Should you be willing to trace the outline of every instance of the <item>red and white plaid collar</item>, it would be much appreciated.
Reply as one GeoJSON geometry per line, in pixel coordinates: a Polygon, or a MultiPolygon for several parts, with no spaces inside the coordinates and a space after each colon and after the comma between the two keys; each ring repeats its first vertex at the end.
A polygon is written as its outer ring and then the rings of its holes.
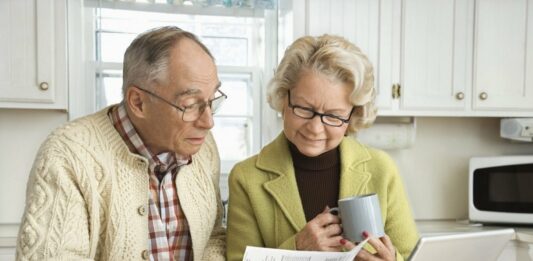
{"type": "Polygon", "coordinates": [[[169,152],[165,152],[158,154],[152,153],[145,145],[141,138],[136,131],[131,121],[128,116],[124,103],[121,103],[114,107],[110,110],[109,115],[114,126],[117,130],[132,152],[141,155],[149,160],[149,168],[151,173],[161,173],[171,169],[190,164],[192,161],[192,156],[185,156],[169,152]]]}

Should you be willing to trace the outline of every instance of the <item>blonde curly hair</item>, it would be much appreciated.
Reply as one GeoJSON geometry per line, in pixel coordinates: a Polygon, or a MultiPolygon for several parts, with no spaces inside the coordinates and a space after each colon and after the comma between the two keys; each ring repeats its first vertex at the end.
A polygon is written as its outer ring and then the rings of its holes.
{"type": "Polygon", "coordinates": [[[354,107],[353,113],[347,130],[348,134],[354,133],[363,128],[369,127],[374,122],[377,112],[374,102],[375,96],[373,68],[367,57],[359,48],[341,36],[323,35],[319,37],[305,36],[298,39],[288,47],[281,62],[277,68],[272,79],[269,83],[267,89],[267,99],[270,106],[278,112],[282,112],[284,105],[284,99],[290,89],[296,85],[303,70],[309,70],[320,73],[334,80],[338,80],[353,87],[349,98],[354,107]]]}

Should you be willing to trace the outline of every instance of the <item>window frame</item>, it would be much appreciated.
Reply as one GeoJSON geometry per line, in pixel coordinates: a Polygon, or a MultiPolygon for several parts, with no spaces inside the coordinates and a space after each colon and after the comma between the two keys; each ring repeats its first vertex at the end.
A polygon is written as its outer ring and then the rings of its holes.
{"type": "MultiPolygon", "coordinates": [[[[94,14],[83,0],[71,0],[69,4],[68,20],[69,26],[69,78],[69,100],[68,115],[70,120],[92,113],[97,110],[96,97],[96,84],[97,78],[96,73],[111,69],[122,70],[122,63],[95,62],[92,51],[95,47],[94,30],[95,32],[94,14]]],[[[264,118],[279,119],[275,112],[270,109],[266,102],[265,79],[269,79],[277,62],[277,12],[269,12],[268,17],[261,12],[260,16],[265,18],[265,39],[264,46],[265,50],[264,61],[260,61],[261,66],[217,66],[219,74],[229,73],[250,74],[252,83],[253,113],[250,117],[253,126],[252,133],[250,156],[258,153],[261,147],[279,133],[279,123],[273,123],[265,124],[264,118]]],[[[240,160],[221,160],[221,179],[226,178],[234,164],[240,160]]],[[[233,9],[216,8],[216,11],[230,12],[235,13],[233,9]]],[[[203,14],[213,15],[214,8],[207,8],[203,14]]],[[[260,12],[252,12],[253,16],[258,16],[260,12]]],[[[99,2],[95,0],[84,1],[87,2],[99,2]]],[[[140,7],[147,4],[138,3],[140,7]]],[[[248,9],[246,16],[251,15],[248,9]]],[[[189,7],[180,7],[188,10],[189,7]]],[[[152,10],[138,9],[144,11],[152,10]]],[[[194,8],[190,10],[198,11],[194,8]]]]}

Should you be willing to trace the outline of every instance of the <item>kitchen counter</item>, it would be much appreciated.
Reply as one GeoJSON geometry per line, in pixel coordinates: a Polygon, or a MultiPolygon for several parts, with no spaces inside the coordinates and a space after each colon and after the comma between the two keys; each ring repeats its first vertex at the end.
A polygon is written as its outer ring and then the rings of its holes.
{"type": "MultiPolygon", "coordinates": [[[[533,244],[533,226],[529,227],[499,226],[485,226],[477,223],[471,224],[466,221],[444,220],[417,220],[416,223],[420,236],[431,236],[451,234],[498,229],[505,228],[513,228],[516,232],[514,237],[514,241],[529,244],[533,244]]],[[[0,248],[16,247],[16,234],[10,236],[4,237],[0,236],[0,248]]]]}
{"type": "Polygon", "coordinates": [[[482,231],[506,228],[513,228],[515,232],[514,240],[518,242],[529,243],[533,244],[533,226],[524,227],[520,226],[520,227],[510,225],[508,226],[499,225],[497,226],[490,225],[490,226],[477,223],[469,223],[465,220],[455,221],[457,220],[417,220],[416,223],[419,232],[421,236],[431,236],[462,233],[469,232],[482,231]]]}

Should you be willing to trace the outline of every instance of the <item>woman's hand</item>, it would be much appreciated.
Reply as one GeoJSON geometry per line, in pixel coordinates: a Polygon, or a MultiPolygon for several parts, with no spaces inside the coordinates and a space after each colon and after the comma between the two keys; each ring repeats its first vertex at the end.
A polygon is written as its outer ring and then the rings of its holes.
{"type": "Polygon", "coordinates": [[[296,249],[299,250],[322,251],[340,251],[343,247],[340,242],[342,230],[340,226],[340,219],[335,215],[329,213],[329,209],[327,206],[324,211],[308,222],[302,230],[296,234],[295,240],[296,242],[296,249]]]}
{"type": "MultiPolygon", "coordinates": [[[[395,248],[392,243],[389,237],[385,235],[379,238],[374,237],[370,234],[365,231],[363,234],[364,238],[369,237],[368,243],[377,251],[375,254],[372,254],[363,248],[357,255],[355,259],[357,261],[396,261],[396,253],[395,248]]],[[[344,247],[348,249],[352,249],[356,245],[347,240],[343,241],[344,247]]]]}

